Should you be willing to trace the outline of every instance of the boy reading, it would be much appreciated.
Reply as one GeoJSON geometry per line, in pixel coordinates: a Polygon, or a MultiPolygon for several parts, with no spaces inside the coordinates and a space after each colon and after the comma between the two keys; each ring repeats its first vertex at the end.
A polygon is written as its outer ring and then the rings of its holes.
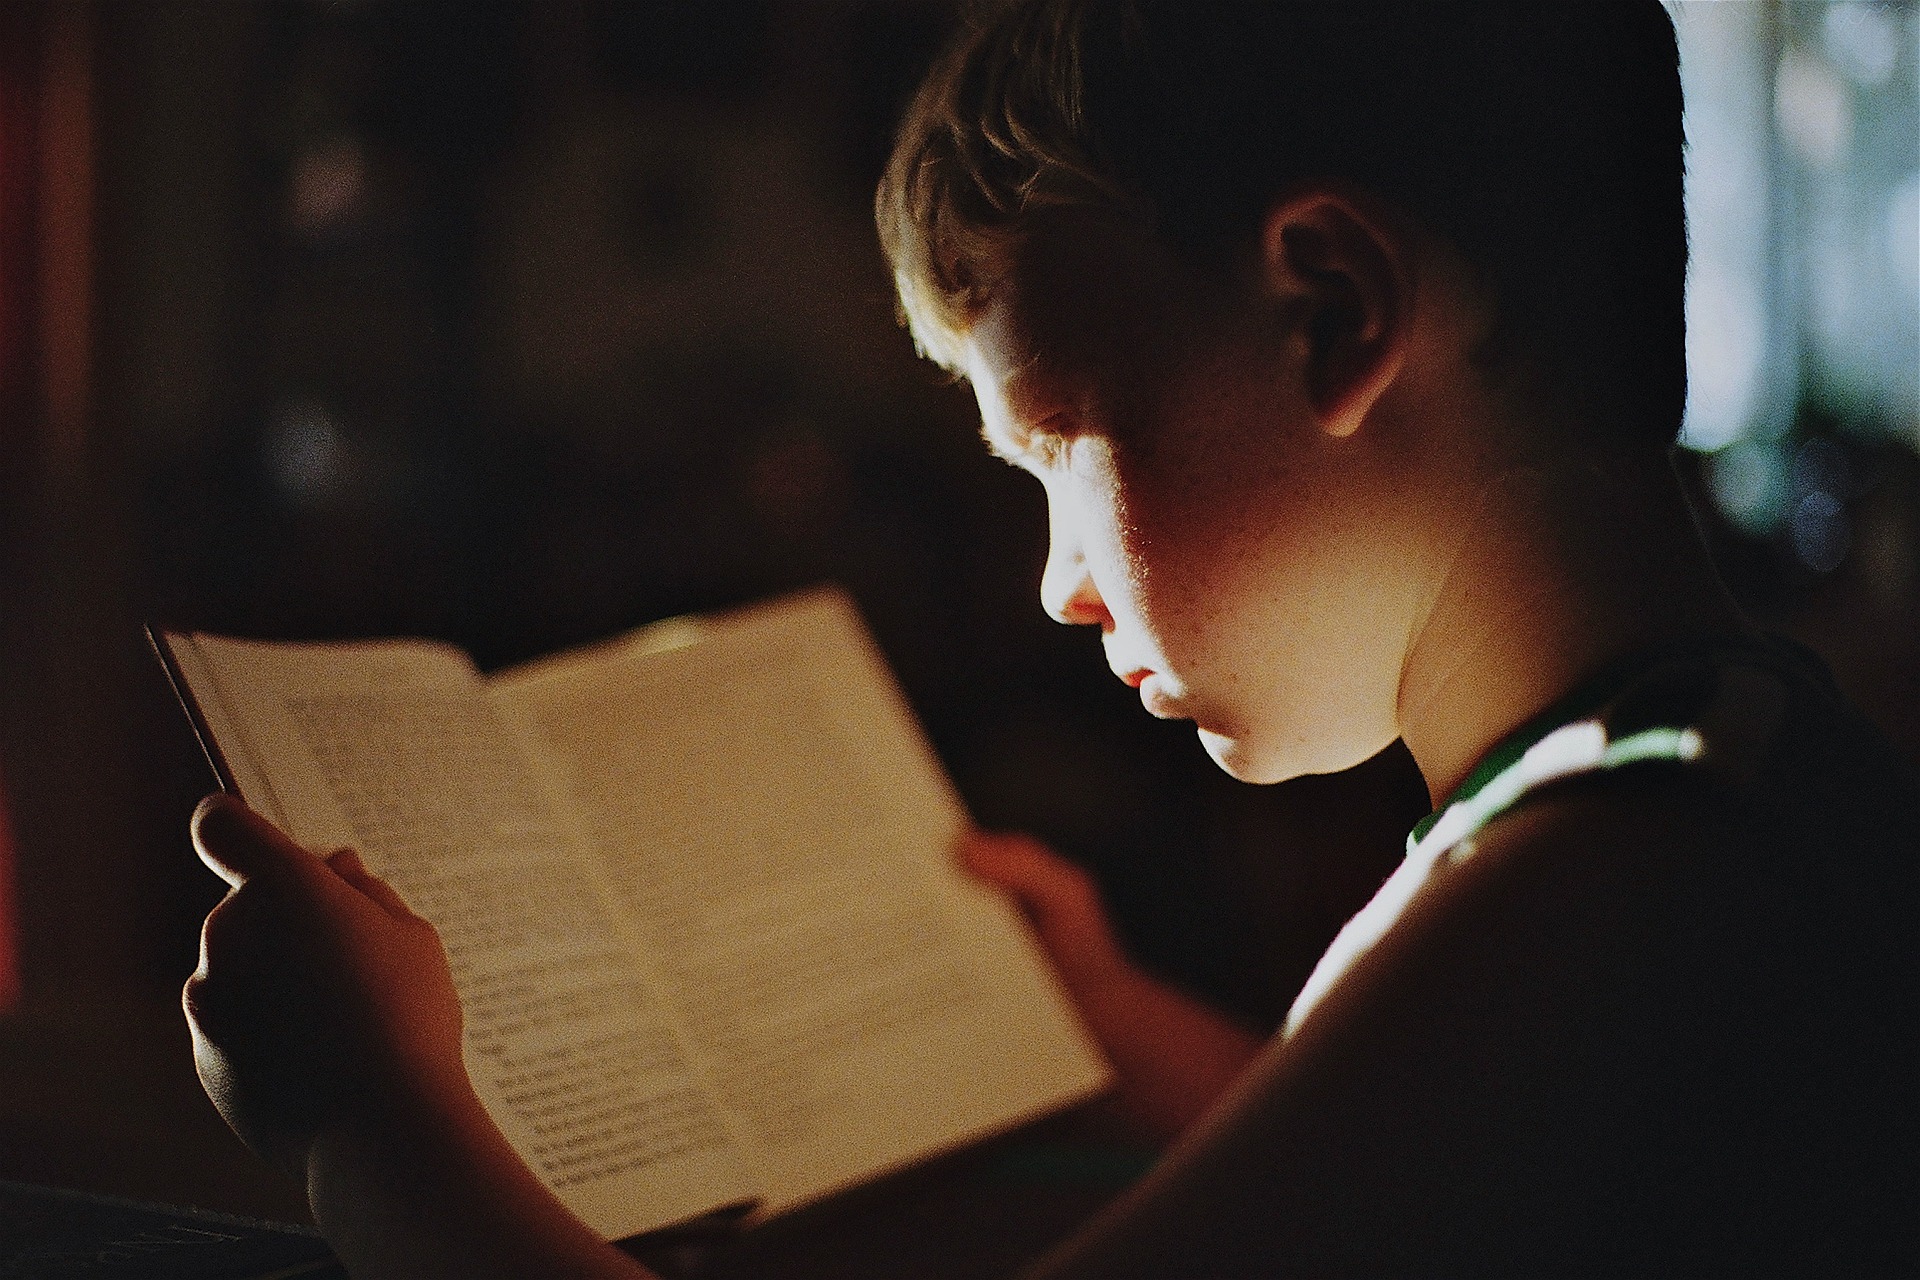
{"type": "MultiPolygon", "coordinates": [[[[1743,621],[1707,564],[1667,461],[1684,402],[1682,140],[1673,31],[1657,1],[1187,4],[1142,0],[1020,0],[968,28],[910,107],[877,206],[903,309],[922,350],[972,384],[989,447],[1044,485],[1053,528],[1042,603],[1061,622],[1100,628],[1109,663],[1155,716],[1189,719],[1222,769],[1256,783],[1345,768],[1404,738],[1437,800],[1398,870],[1339,936],[1271,1042],[1262,1045],[1125,960],[1083,875],[1029,840],[978,837],[969,865],[1019,899],[1118,1071],[1124,1110],[1173,1145],[1151,1175],[1040,1268],[1054,1277],[1447,1274],[1894,1273],[1915,1268],[1913,921],[1917,779],[1838,698],[1815,660],[1743,621]]],[[[460,1013],[434,933],[348,851],[314,860],[236,804],[208,802],[193,827],[201,855],[235,887],[209,919],[187,1002],[202,1079],[237,1132],[304,1180],[317,1222],[358,1276],[640,1275],[546,1194],[476,1103],[460,1062],[460,1013]]]]}

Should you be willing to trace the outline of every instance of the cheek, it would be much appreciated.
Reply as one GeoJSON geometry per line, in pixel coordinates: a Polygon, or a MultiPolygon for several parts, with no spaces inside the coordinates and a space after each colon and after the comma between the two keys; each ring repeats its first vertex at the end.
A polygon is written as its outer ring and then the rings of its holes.
{"type": "Polygon", "coordinates": [[[1143,574],[1141,539],[1131,497],[1126,493],[1112,464],[1112,451],[1102,439],[1086,437],[1073,441],[1066,465],[1046,482],[1051,513],[1066,522],[1072,539],[1104,597],[1123,599],[1136,594],[1143,574]]]}
{"type": "Polygon", "coordinates": [[[1119,557],[1128,567],[1132,588],[1142,599],[1178,614],[1167,621],[1218,623],[1221,619],[1206,616],[1239,600],[1246,593],[1234,584],[1250,587],[1260,573],[1263,542],[1271,530],[1270,488],[1257,483],[1248,469],[1204,457],[1186,449],[1162,448],[1116,459],[1109,483],[1113,493],[1111,532],[1119,557]]]}
{"type": "Polygon", "coordinates": [[[1302,469],[1311,454],[1273,383],[1248,378],[1246,371],[1209,366],[1204,376],[1186,378],[1165,390],[1164,398],[1148,406],[1152,419],[1137,433],[1128,433],[1108,461],[1115,491],[1126,496],[1125,520],[1130,532],[1155,559],[1178,560],[1184,572],[1254,556],[1311,494],[1302,469]]]}
{"type": "Polygon", "coordinates": [[[1075,513],[1084,558],[1103,594],[1149,629],[1157,632],[1190,621],[1195,601],[1208,593],[1208,583],[1219,563],[1219,515],[1232,507],[1207,488],[1201,476],[1181,467],[1175,459],[1135,461],[1102,440],[1076,444],[1072,463],[1062,480],[1062,499],[1075,513]]]}

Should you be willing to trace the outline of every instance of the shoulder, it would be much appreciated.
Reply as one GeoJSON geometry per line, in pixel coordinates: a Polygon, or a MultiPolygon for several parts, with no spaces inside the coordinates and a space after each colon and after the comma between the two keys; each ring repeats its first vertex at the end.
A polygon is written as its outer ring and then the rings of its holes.
{"type": "Polygon", "coordinates": [[[1882,1260],[1915,1243],[1905,1215],[1920,1196],[1920,1120],[1910,1082],[1920,1074],[1920,1013],[1911,976],[1920,963],[1912,922],[1920,912],[1920,857],[1912,770],[1836,701],[1814,689],[1789,687],[1769,730],[1735,752],[1723,727],[1721,760],[1639,765],[1548,785],[1451,852],[1341,995],[1319,1041],[1303,1041],[1296,1069],[1314,1076],[1324,1050],[1346,1039],[1406,1068],[1434,1106],[1462,1105],[1474,1116],[1441,1120],[1450,1148],[1489,1152],[1470,1177],[1503,1197],[1577,1188],[1573,1200],[1541,1211],[1554,1219],[1581,1197],[1613,1198],[1614,1226],[1645,1241],[1649,1259],[1670,1248],[1749,1257],[1760,1271],[1807,1262],[1841,1239],[1882,1260]],[[1617,1200],[1626,1169],[1646,1199],[1630,1206],[1617,1200]]]}
{"type": "Polygon", "coordinates": [[[1920,870],[1920,774],[1840,697],[1817,658],[1785,641],[1768,640],[1685,656],[1651,668],[1598,714],[1610,740],[1620,741],[1655,725],[1684,725],[1695,738],[1693,759],[1648,761],[1568,777],[1539,788],[1444,857],[1449,871],[1427,903],[1429,923],[1444,929],[1446,918],[1524,898],[1530,911],[1552,910],[1556,902],[1585,903],[1582,914],[1613,913],[1639,944],[1661,940],[1661,925],[1730,943],[1742,928],[1771,930],[1775,944],[1876,920],[1890,921],[1892,908],[1911,909],[1920,870]]]}
{"type": "Polygon", "coordinates": [[[1562,780],[1531,795],[1447,859],[1460,870],[1453,891],[1468,910],[1485,896],[1528,894],[1544,909],[1561,893],[1614,913],[1639,931],[1633,941],[1736,947],[1742,939],[1789,954],[1800,944],[1844,951],[1866,934],[1906,939],[1895,923],[1920,905],[1920,773],[1841,698],[1816,658],[1781,641],[1671,664],[1632,687],[1602,714],[1615,737],[1661,719],[1694,726],[1702,743],[1697,760],[1649,762],[1562,780]]]}
{"type": "Polygon", "coordinates": [[[1722,663],[1693,711],[1706,743],[1697,761],[1652,761],[1561,780],[1539,790],[1441,858],[1442,870],[1409,909],[1381,962],[1399,982],[1421,984],[1463,962],[1526,975],[1509,994],[1524,1012],[1527,998],[1579,1000],[1578,990],[1605,993],[1627,1024],[1607,1026],[1608,1035],[1658,1034],[1694,1043],[1733,1073],[1753,1075],[1738,1055],[1765,1050],[1777,1061],[1799,1055],[1798,1047],[1774,1043],[1783,1025],[1835,1035],[1912,1010],[1906,980],[1917,956],[1911,921],[1920,910],[1920,786],[1913,769],[1821,682],[1789,669],[1722,663]]]}
{"type": "Polygon", "coordinates": [[[1060,1259],[1062,1275],[1661,1273],[1713,1270],[1785,1275],[1895,1269],[1912,1264],[1916,1152],[1914,960],[1914,773],[1863,727],[1812,669],[1772,654],[1711,662],[1634,689],[1609,730],[1680,711],[1703,728],[1708,747],[1697,761],[1641,763],[1554,782],[1535,791],[1393,889],[1403,890],[1307,1015],[1276,1042],[1239,1087],[1105,1223],[1060,1259]]]}

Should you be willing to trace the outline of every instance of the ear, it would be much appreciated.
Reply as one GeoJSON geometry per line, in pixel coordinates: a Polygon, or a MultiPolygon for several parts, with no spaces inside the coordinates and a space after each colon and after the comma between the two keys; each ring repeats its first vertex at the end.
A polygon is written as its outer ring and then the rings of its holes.
{"type": "Polygon", "coordinates": [[[1269,209],[1261,243],[1264,284],[1294,330],[1289,336],[1301,359],[1307,396],[1324,432],[1345,437],[1359,429],[1377,400],[1398,374],[1409,347],[1414,286],[1406,240],[1392,229],[1387,216],[1362,195],[1319,186],[1284,198],[1269,209]]]}

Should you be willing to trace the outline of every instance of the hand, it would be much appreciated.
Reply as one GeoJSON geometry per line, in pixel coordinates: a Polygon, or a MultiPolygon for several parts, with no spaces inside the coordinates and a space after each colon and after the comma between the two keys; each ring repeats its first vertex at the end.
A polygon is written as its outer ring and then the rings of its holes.
{"type": "Polygon", "coordinates": [[[1118,1077],[1111,1104],[1117,1121],[1137,1135],[1156,1141],[1171,1141],[1218,1099],[1259,1053],[1262,1041],[1230,1019],[1147,974],[1128,959],[1112,928],[1092,876],[1030,836],[973,832],[962,840],[959,857],[970,872],[1006,893],[1029,921],[1093,1036],[1107,1053],[1118,1077]]]}
{"type": "Polygon", "coordinates": [[[461,1055],[461,1010],[438,934],[349,849],[318,858],[237,801],[217,796],[202,802],[192,821],[193,840],[202,860],[233,887],[204,922],[199,967],[182,993],[200,1079],[223,1117],[252,1150],[304,1182],[315,1137],[344,1125],[375,1124],[404,1107],[416,1118],[435,1109],[464,1109],[472,1095],[461,1055]]]}
{"type": "Polygon", "coordinates": [[[973,832],[963,839],[959,856],[968,871],[1007,894],[1028,920],[1066,986],[1080,1004],[1097,1003],[1104,990],[1127,981],[1137,972],[1114,935],[1096,882],[1084,868],[1064,858],[1033,837],[1017,833],[973,832]]]}

